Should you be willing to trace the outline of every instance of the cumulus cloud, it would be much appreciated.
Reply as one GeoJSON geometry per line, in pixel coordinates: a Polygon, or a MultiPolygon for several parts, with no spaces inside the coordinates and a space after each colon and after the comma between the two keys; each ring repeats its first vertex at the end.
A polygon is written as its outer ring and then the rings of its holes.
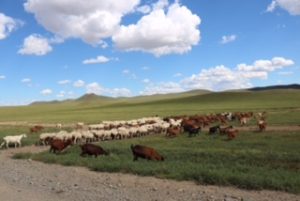
{"type": "Polygon", "coordinates": [[[35,55],[40,56],[45,55],[53,50],[50,44],[49,43],[48,39],[45,38],[37,34],[33,34],[24,39],[23,45],[19,51],[18,52],[19,54],[26,55],[35,55]]]}
{"type": "Polygon", "coordinates": [[[101,44],[103,39],[111,37],[118,28],[123,16],[134,11],[135,7],[141,2],[138,0],[129,0],[120,2],[119,0],[88,0],[90,1],[74,0],[48,1],[40,0],[28,0],[24,4],[25,10],[30,13],[33,13],[37,21],[49,31],[63,38],[81,38],[84,42],[95,45],[101,44]]]}
{"type": "Polygon", "coordinates": [[[137,79],[137,78],[136,74],[127,69],[124,69],[122,72],[125,76],[131,79],[137,79]]]}
{"type": "Polygon", "coordinates": [[[237,72],[228,68],[223,65],[222,65],[207,69],[200,70],[202,71],[198,74],[195,74],[189,77],[182,80],[181,83],[183,87],[187,90],[198,89],[204,89],[220,91],[222,90],[231,89],[246,88],[251,86],[248,79],[245,79],[245,77],[239,76],[241,75],[237,72]]]}
{"type": "Polygon", "coordinates": [[[73,86],[77,88],[84,87],[85,83],[83,80],[78,80],[74,82],[73,85],[73,86]]]}
{"type": "Polygon", "coordinates": [[[164,7],[167,5],[163,1],[159,1],[163,5],[157,6],[148,15],[144,15],[136,24],[131,24],[127,26],[122,25],[117,33],[114,34],[112,38],[118,49],[128,51],[141,51],[151,53],[156,56],[160,56],[173,53],[182,54],[191,50],[193,45],[197,45],[200,40],[200,31],[198,27],[201,22],[200,18],[189,10],[186,6],[182,6],[177,2],[169,6],[166,10],[160,7],[164,7]]]}
{"type": "Polygon", "coordinates": [[[280,7],[285,10],[289,12],[292,15],[300,15],[300,1],[298,0],[273,0],[268,6],[266,10],[268,12],[272,12],[277,8],[275,7],[280,7]]]}
{"type": "Polygon", "coordinates": [[[50,89],[45,89],[40,92],[41,94],[47,96],[45,95],[49,95],[53,93],[54,92],[50,89]]]}
{"type": "Polygon", "coordinates": [[[182,73],[176,73],[172,76],[175,77],[181,77],[182,75],[182,73]]]}
{"type": "Polygon", "coordinates": [[[6,79],[6,76],[4,75],[0,75],[0,80],[6,79]]]}
{"type": "Polygon", "coordinates": [[[142,82],[146,84],[150,83],[150,79],[146,78],[147,79],[143,79],[142,82]]]}
{"type": "Polygon", "coordinates": [[[231,35],[225,36],[226,35],[222,36],[221,44],[225,44],[235,41],[237,37],[236,35],[231,35]]]}
{"type": "Polygon", "coordinates": [[[8,35],[19,27],[23,24],[20,20],[17,20],[5,15],[6,14],[0,13],[0,40],[5,39],[8,35]]]}
{"type": "Polygon", "coordinates": [[[82,62],[84,64],[97,64],[106,63],[110,61],[110,59],[106,57],[101,55],[102,56],[98,56],[95,58],[87,59],[82,62]]]}
{"type": "Polygon", "coordinates": [[[125,97],[132,96],[132,92],[129,89],[125,88],[106,88],[102,87],[99,83],[95,82],[91,83],[86,85],[86,92],[89,93],[93,93],[99,95],[107,95],[115,97],[125,97]]]}
{"type": "Polygon", "coordinates": [[[237,67],[239,71],[261,71],[270,72],[275,70],[280,69],[284,67],[289,66],[294,64],[294,61],[280,57],[275,57],[270,60],[259,60],[255,61],[252,65],[240,64],[237,67]]]}
{"type": "Polygon", "coordinates": [[[251,82],[254,79],[267,79],[270,72],[290,66],[294,64],[294,61],[281,57],[275,57],[270,60],[260,60],[254,61],[252,65],[240,64],[233,68],[231,68],[221,65],[201,70],[198,74],[194,74],[190,76],[183,78],[178,82],[171,82],[151,83],[147,84],[144,90],[139,93],[143,95],[159,94],[180,92],[189,90],[200,89],[205,89],[215,91],[221,91],[231,89],[237,89],[248,88],[253,86],[251,82]]]}
{"type": "Polygon", "coordinates": [[[71,83],[71,81],[69,80],[61,80],[57,82],[59,85],[65,85],[71,83]]]}

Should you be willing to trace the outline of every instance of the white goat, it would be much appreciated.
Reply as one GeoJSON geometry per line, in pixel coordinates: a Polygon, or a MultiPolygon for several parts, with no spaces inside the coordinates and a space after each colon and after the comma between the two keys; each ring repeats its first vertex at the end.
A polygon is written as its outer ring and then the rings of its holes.
{"type": "Polygon", "coordinates": [[[22,146],[21,142],[22,138],[26,138],[28,136],[25,134],[20,134],[22,135],[12,136],[7,136],[3,138],[4,142],[2,142],[2,144],[0,146],[1,149],[4,145],[5,144],[6,144],[6,148],[10,147],[9,146],[9,144],[14,143],[16,149],[17,145],[20,147],[22,146]]]}

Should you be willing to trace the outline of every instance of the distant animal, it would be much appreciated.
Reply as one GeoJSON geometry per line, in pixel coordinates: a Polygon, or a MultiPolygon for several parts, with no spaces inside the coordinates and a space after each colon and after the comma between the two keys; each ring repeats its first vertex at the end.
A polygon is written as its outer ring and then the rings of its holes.
{"type": "Polygon", "coordinates": [[[39,125],[37,125],[35,126],[30,128],[30,133],[36,133],[44,129],[44,127],[39,125]]]}
{"type": "Polygon", "coordinates": [[[231,129],[227,129],[226,131],[227,137],[228,135],[228,140],[232,140],[233,139],[237,136],[239,131],[237,129],[229,128],[231,129]]]}
{"type": "Polygon", "coordinates": [[[88,143],[80,146],[82,151],[80,155],[83,156],[87,154],[90,155],[94,155],[96,157],[99,155],[108,155],[108,152],[106,151],[101,147],[97,145],[93,144],[90,144],[88,143]]]}
{"type": "Polygon", "coordinates": [[[209,134],[216,134],[218,130],[220,133],[220,125],[215,125],[217,126],[210,127],[209,130],[209,134]]]}
{"type": "Polygon", "coordinates": [[[154,148],[148,147],[141,145],[131,145],[131,149],[134,157],[133,161],[139,160],[138,159],[139,157],[142,158],[149,160],[151,160],[164,161],[164,157],[159,154],[154,148]]]}
{"type": "Polygon", "coordinates": [[[50,152],[56,153],[58,152],[59,153],[69,146],[70,145],[72,144],[72,140],[70,139],[69,139],[66,141],[64,141],[60,139],[55,139],[51,141],[50,144],[50,148],[49,152],[52,153],[50,152]]]}
{"type": "Polygon", "coordinates": [[[77,122],[75,126],[76,129],[83,129],[84,125],[84,123],[82,122],[77,122]]]}
{"type": "Polygon", "coordinates": [[[201,131],[201,127],[197,125],[193,124],[187,124],[183,126],[184,131],[187,132],[188,132],[189,136],[189,137],[196,136],[201,131]]]}
{"type": "Polygon", "coordinates": [[[266,128],[267,124],[265,120],[259,120],[257,124],[258,124],[259,131],[262,132],[266,130],[266,128]]]}
{"type": "Polygon", "coordinates": [[[62,128],[62,124],[61,123],[57,123],[56,126],[56,128],[61,129],[62,128]]]}
{"type": "Polygon", "coordinates": [[[166,136],[167,137],[175,137],[179,135],[181,131],[180,127],[170,127],[167,129],[166,136]]]}
{"type": "Polygon", "coordinates": [[[17,144],[20,148],[22,145],[21,141],[24,137],[25,138],[28,136],[25,134],[20,134],[22,135],[11,136],[7,136],[2,139],[5,140],[1,143],[0,147],[1,149],[4,145],[5,143],[6,147],[7,149],[9,146],[9,144],[14,144],[15,148],[17,147],[17,144]]]}
{"type": "Polygon", "coordinates": [[[233,127],[231,124],[230,126],[222,128],[219,129],[219,131],[221,135],[225,135],[227,131],[228,130],[233,128],[233,127]]]}

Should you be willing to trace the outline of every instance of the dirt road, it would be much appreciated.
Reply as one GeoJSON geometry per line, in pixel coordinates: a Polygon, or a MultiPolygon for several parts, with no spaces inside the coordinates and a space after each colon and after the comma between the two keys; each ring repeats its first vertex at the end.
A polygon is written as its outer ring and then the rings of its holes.
{"type": "Polygon", "coordinates": [[[180,182],[169,180],[123,174],[117,174],[93,172],[81,167],[68,167],[57,165],[51,165],[29,160],[15,160],[10,158],[14,153],[21,152],[39,152],[48,148],[44,148],[32,146],[18,149],[1,150],[0,155],[0,200],[17,201],[51,201],[55,200],[60,201],[156,201],[173,201],[177,200],[184,201],[211,201],[215,200],[226,201],[235,201],[239,200],[250,201],[268,200],[273,201],[300,201],[300,195],[295,195],[282,192],[268,191],[252,191],[242,190],[230,187],[204,186],[196,184],[192,182],[180,182]]]}

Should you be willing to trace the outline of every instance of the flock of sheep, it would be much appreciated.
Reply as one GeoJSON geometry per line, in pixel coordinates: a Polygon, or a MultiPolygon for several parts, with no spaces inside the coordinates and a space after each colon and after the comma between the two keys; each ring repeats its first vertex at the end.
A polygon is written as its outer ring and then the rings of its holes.
{"type": "MultiPolygon", "coordinates": [[[[120,139],[124,139],[154,134],[166,134],[166,136],[176,136],[183,131],[194,133],[197,133],[201,131],[201,127],[216,122],[232,121],[234,115],[237,116],[240,123],[242,125],[246,124],[245,118],[248,121],[251,117],[253,113],[239,113],[235,114],[229,113],[227,114],[204,116],[184,116],[165,118],[163,119],[159,117],[150,117],[137,119],[126,121],[104,121],[99,124],[86,125],[80,122],[76,124],[75,129],[70,132],[63,130],[61,123],[57,128],[61,130],[58,132],[53,132],[41,133],[37,144],[42,145],[49,145],[52,140],[59,140],[64,141],[71,140],[73,144],[91,143],[97,141],[120,139]]],[[[12,144],[16,147],[22,145],[21,140],[28,136],[25,134],[14,136],[5,136],[0,147],[1,149],[5,144],[7,149],[12,144]]],[[[258,124],[259,130],[265,130],[265,118],[259,118],[258,124]]],[[[228,137],[232,139],[232,132],[228,132],[228,137]]],[[[220,134],[222,130],[218,126],[220,134]]],[[[209,130],[209,134],[215,133],[209,130]]],[[[215,129],[213,127],[209,129],[215,129]]],[[[262,115],[265,117],[265,114],[262,115]]]]}

